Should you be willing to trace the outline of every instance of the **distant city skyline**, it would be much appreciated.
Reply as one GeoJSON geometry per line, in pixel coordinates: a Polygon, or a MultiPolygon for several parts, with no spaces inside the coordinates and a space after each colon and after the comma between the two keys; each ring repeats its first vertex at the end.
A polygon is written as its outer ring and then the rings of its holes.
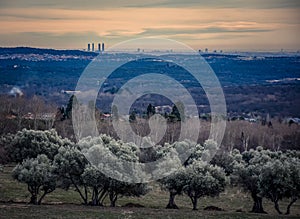
{"type": "Polygon", "coordinates": [[[105,50],[105,44],[103,43],[98,43],[98,45],[97,50],[95,46],[96,44],[94,43],[87,43],[87,48],[82,49],[85,50],[94,52],[98,51],[96,52],[104,52],[105,50]],[[91,47],[92,44],[92,49],[91,47]]]}
{"type": "MultiPolygon", "coordinates": [[[[215,50],[266,51],[292,50],[296,51],[300,50],[300,1],[294,0],[267,0],[263,1],[255,0],[244,1],[238,0],[223,0],[215,1],[193,0],[182,1],[178,0],[159,0],[145,1],[133,0],[123,1],[119,0],[113,1],[104,0],[98,1],[64,0],[63,2],[56,0],[26,0],[1,0],[0,5],[0,47],[6,47],[25,46],[46,48],[65,49],[87,49],[87,43],[105,42],[107,48],[123,41],[136,38],[153,36],[172,39],[184,43],[198,51],[207,48],[211,51],[215,50]]],[[[95,51],[98,44],[94,44],[95,51]]]]}

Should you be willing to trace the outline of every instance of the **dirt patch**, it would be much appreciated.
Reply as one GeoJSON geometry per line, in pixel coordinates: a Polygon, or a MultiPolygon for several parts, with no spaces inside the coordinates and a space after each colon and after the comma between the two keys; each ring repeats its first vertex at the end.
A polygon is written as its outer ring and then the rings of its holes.
{"type": "Polygon", "coordinates": [[[214,206],[208,206],[204,208],[204,210],[211,211],[224,211],[224,209],[214,206]]]}
{"type": "Polygon", "coordinates": [[[140,205],[142,204],[132,203],[127,203],[121,207],[132,207],[143,208],[146,206],[140,205]]]}
{"type": "Polygon", "coordinates": [[[0,208],[18,208],[27,209],[29,206],[28,205],[20,204],[0,204],[0,208]]]}

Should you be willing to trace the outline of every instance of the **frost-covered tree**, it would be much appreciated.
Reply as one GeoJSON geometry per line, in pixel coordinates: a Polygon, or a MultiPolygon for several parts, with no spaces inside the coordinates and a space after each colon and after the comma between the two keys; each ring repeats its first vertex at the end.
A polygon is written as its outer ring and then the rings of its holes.
{"type": "Polygon", "coordinates": [[[31,130],[23,129],[22,131],[18,131],[15,135],[9,135],[5,138],[1,139],[6,142],[6,146],[8,153],[11,157],[13,161],[20,162],[27,158],[36,158],[38,155],[43,154],[47,156],[51,161],[58,152],[59,147],[70,145],[73,143],[67,139],[60,137],[54,129],[43,131],[31,130]]]}
{"type": "Polygon", "coordinates": [[[261,193],[260,195],[265,197],[269,199],[273,202],[274,202],[274,206],[276,210],[279,214],[283,214],[282,213],[279,208],[278,201],[282,199],[285,193],[284,188],[286,187],[285,183],[289,183],[289,174],[286,170],[286,168],[284,164],[278,160],[272,161],[274,160],[272,160],[263,165],[261,172],[259,176],[259,180],[258,182],[261,193]]]}
{"type": "Polygon", "coordinates": [[[233,171],[233,159],[232,154],[226,151],[218,151],[214,156],[210,162],[213,165],[215,165],[223,168],[227,176],[229,176],[233,171]]]}
{"type": "Polygon", "coordinates": [[[289,173],[287,170],[285,165],[279,160],[272,160],[263,165],[263,166],[260,173],[258,182],[261,193],[260,195],[269,199],[274,203],[274,206],[276,210],[279,214],[283,214],[282,213],[279,208],[278,202],[284,197],[285,189],[285,184],[288,183],[289,179],[289,173]]]}
{"type": "Polygon", "coordinates": [[[93,206],[103,206],[104,201],[108,194],[108,190],[109,188],[110,182],[109,178],[104,175],[99,169],[92,165],[88,165],[85,169],[82,175],[83,181],[85,185],[92,189],[92,195],[90,203],[93,206]]]}
{"type": "Polygon", "coordinates": [[[193,210],[197,210],[198,199],[205,196],[209,196],[213,197],[218,196],[221,192],[225,190],[226,182],[226,176],[224,170],[221,168],[202,161],[195,161],[190,165],[186,167],[187,180],[184,187],[184,191],[190,198],[192,202],[193,206],[193,210]]]}
{"type": "Polygon", "coordinates": [[[238,150],[234,150],[232,154],[234,158],[234,170],[232,176],[232,181],[240,184],[246,191],[250,192],[254,203],[253,205],[252,212],[261,213],[265,213],[262,204],[262,198],[264,197],[272,201],[277,212],[281,214],[279,207],[279,201],[284,198],[290,198],[291,200],[287,208],[286,214],[290,214],[290,208],[295,201],[299,198],[300,178],[300,170],[299,153],[294,151],[288,151],[284,153],[280,151],[275,151],[265,150],[259,146],[254,150],[252,149],[241,154],[238,150]]]}
{"type": "Polygon", "coordinates": [[[167,143],[163,146],[157,145],[155,151],[156,153],[155,158],[160,159],[154,175],[164,176],[158,180],[163,190],[167,190],[169,193],[169,201],[166,208],[173,209],[179,209],[175,202],[176,195],[181,195],[186,182],[186,170],[184,164],[183,166],[184,161],[182,161],[178,155],[184,151],[189,149],[190,144],[194,144],[188,141],[184,141],[182,142],[175,142],[172,144],[167,143]]]}
{"type": "Polygon", "coordinates": [[[54,156],[59,152],[59,148],[72,147],[73,143],[67,139],[64,139],[59,136],[55,130],[40,131],[23,129],[22,131],[19,131],[14,135],[9,134],[1,139],[1,144],[5,143],[12,160],[19,163],[13,171],[13,177],[19,181],[28,184],[28,189],[31,194],[31,199],[30,203],[36,204],[40,204],[42,200],[45,196],[56,188],[57,177],[53,163],[54,156]]]}
{"type": "Polygon", "coordinates": [[[145,195],[150,190],[147,188],[147,184],[143,183],[131,183],[120,181],[115,179],[109,178],[109,186],[108,193],[111,207],[115,207],[116,206],[116,202],[119,197],[126,196],[130,196],[139,197],[145,195]]]}
{"type": "Polygon", "coordinates": [[[110,202],[110,207],[115,207],[117,199],[122,196],[137,196],[145,195],[148,191],[146,184],[138,183],[137,184],[120,181],[109,177],[102,173],[99,169],[94,166],[90,165],[85,170],[82,176],[84,181],[85,185],[92,189],[92,196],[90,204],[95,206],[98,205],[103,206],[104,201],[107,196],[110,202]]]}
{"type": "Polygon", "coordinates": [[[184,166],[177,171],[171,174],[164,178],[159,180],[159,183],[163,186],[161,187],[169,192],[169,201],[166,207],[166,208],[171,209],[178,209],[178,207],[175,202],[175,198],[177,195],[181,195],[183,192],[183,188],[185,187],[187,180],[186,168],[184,166]]]}
{"type": "Polygon", "coordinates": [[[90,180],[95,182],[96,188],[90,183],[87,184],[93,188],[93,195],[99,198],[91,202],[102,205],[105,196],[108,196],[112,207],[116,206],[117,197],[124,196],[138,196],[146,194],[148,191],[146,183],[133,183],[138,179],[142,179],[145,173],[137,166],[134,165],[139,162],[139,148],[133,143],[126,143],[122,141],[113,139],[112,137],[105,135],[99,135],[101,136],[93,138],[89,137],[84,138],[78,142],[78,145],[81,149],[82,153],[86,156],[93,166],[86,170],[83,176],[93,178],[90,180]],[[97,174],[88,174],[91,171],[97,174]],[[121,177],[122,181],[119,180],[121,177]]]}
{"type": "Polygon", "coordinates": [[[210,139],[209,139],[204,142],[203,146],[199,144],[196,144],[191,142],[185,141],[188,142],[190,144],[189,148],[191,149],[191,153],[187,160],[185,162],[186,167],[187,165],[191,164],[196,161],[204,161],[208,162],[213,158],[215,153],[217,149],[217,143],[214,141],[210,139]]]}
{"type": "Polygon", "coordinates": [[[28,187],[28,191],[31,193],[31,197],[30,202],[32,204],[40,205],[44,197],[48,194],[54,191],[56,187],[56,181],[57,177],[53,171],[53,167],[50,160],[48,159],[46,155],[38,155],[36,158],[26,159],[20,164],[15,167],[13,171],[13,178],[17,180],[22,183],[26,183],[28,187]]]}
{"type": "Polygon", "coordinates": [[[281,159],[275,159],[268,162],[263,166],[259,179],[259,188],[261,192],[261,195],[272,201],[276,210],[280,214],[282,214],[279,207],[279,201],[285,198],[290,198],[291,201],[287,208],[286,214],[290,214],[290,208],[295,201],[300,197],[300,160],[296,158],[287,158],[283,153],[281,159]]]}
{"type": "Polygon", "coordinates": [[[285,197],[290,199],[291,200],[288,206],[287,205],[286,215],[290,214],[290,208],[300,197],[300,155],[299,151],[294,153],[296,153],[296,156],[289,159],[288,164],[288,168],[290,180],[290,184],[286,184],[287,188],[286,190],[285,197]]]}
{"type": "Polygon", "coordinates": [[[241,185],[244,190],[250,193],[253,200],[252,212],[259,213],[266,213],[263,208],[262,201],[262,197],[258,194],[260,193],[259,186],[259,178],[263,165],[270,161],[271,157],[266,153],[262,153],[262,147],[257,147],[256,150],[250,149],[250,151],[246,151],[241,154],[237,149],[233,150],[232,154],[234,158],[233,165],[234,165],[233,172],[231,178],[233,183],[241,185]]]}
{"type": "Polygon", "coordinates": [[[190,198],[193,205],[193,209],[197,209],[197,202],[200,197],[207,196],[215,196],[225,189],[226,179],[224,170],[222,168],[211,165],[205,161],[209,161],[213,155],[217,147],[215,142],[211,140],[207,140],[204,144],[204,146],[186,140],[182,142],[176,142],[173,144],[163,148],[159,154],[163,157],[174,149],[178,155],[182,154],[187,151],[190,151],[191,153],[186,160],[182,160],[182,157],[173,157],[169,163],[175,166],[179,163],[183,163],[180,168],[165,177],[159,181],[163,189],[167,189],[169,192],[169,202],[166,208],[173,208],[177,209],[178,207],[175,203],[175,197],[183,192],[185,192],[190,198]]]}
{"type": "Polygon", "coordinates": [[[88,190],[84,180],[83,180],[82,176],[88,163],[87,159],[81,151],[75,147],[66,146],[68,147],[60,147],[57,153],[54,158],[53,164],[55,172],[59,177],[60,187],[67,189],[74,185],[75,191],[77,191],[82,199],[84,204],[88,204],[88,190]]]}

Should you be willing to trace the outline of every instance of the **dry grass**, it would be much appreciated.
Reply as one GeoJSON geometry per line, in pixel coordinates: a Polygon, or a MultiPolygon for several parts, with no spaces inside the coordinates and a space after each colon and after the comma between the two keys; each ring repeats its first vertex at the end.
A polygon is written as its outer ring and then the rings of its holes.
{"type": "MultiPolygon", "coordinates": [[[[145,196],[138,198],[124,197],[119,199],[115,208],[105,207],[94,207],[82,205],[78,194],[73,191],[66,191],[58,189],[45,198],[44,203],[40,206],[28,205],[29,195],[24,184],[20,184],[12,179],[10,174],[13,166],[5,166],[3,171],[0,175],[0,218],[119,218],[128,218],[126,219],[140,218],[144,219],[149,218],[190,218],[258,218],[287,218],[287,216],[278,216],[273,207],[272,203],[264,200],[264,206],[269,215],[261,215],[248,213],[252,206],[251,198],[240,190],[236,188],[229,188],[217,198],[203,198],[199,200],[199,211],[192,211],[191,203],[187,196],[177,196],[176,202],[180,209],[174,210],[165,209],[168,199],[168,193],[161,190],[157,183],[151,183],[152,190],[145,196]],[[225,211],[219,212],[204,211],[203,208],[212,205],[225,209],[225,211]],[[130,208],[120,207],[127,203],[137,203],[146,206],[143,208],[130,208]],[[240,209],[243,212],[235,212],[240,209]]],[[[300,204],[298,200],[291,209],[291,214],[288,218],[300,218],[300,204]]],[[[287,200],[280,202],[282,210],[287,206],[287,200]]]]}

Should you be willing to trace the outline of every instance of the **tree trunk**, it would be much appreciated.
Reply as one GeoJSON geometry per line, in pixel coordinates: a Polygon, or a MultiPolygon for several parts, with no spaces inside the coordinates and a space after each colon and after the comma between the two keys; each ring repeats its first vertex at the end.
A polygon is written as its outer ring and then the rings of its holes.
{"type": "Polygon", "coordinates": [[[103,203],[107,195],[107,190],[105,189],[104,188],[99,196],[97,202],[98,200],[99,206],[104,206],[104,204],[103,203]]]}
{"type": "Polygon", "coordinates": [[[295,201],[296,203],[297,198],[293,197],[295,198],[292,198],[292,199],[288,206],[287,205],[287,210],[285,214],[288,215],[290,214],[290,208],[295,201]]]}
{"type": "Polygon", "coordinates": [[[116,205],[117,198],[117,194],[114,194],[112,191],[109,195],[110,201],[110,207],[115,207],[116,205]]]}
{"type": "Polygon", "coordinates": [[[41,205],[41,203],[43,199],[48,193],[46,192],[45,191],[38,201],[38,203],[36,204],[41,205]]]}
{"type": "Polygon", "coordinates": [[[31,197],[29,204],[32,204],[37,205],[38,204],[37,195],[36,194],[32,194],[31,197]]]}
{"type": "Polygon", "coordinates": [[[193,210],[197,210],[197,204],[198,198],[196,197],[194,197],[193,206],[193,210]]]}
{"type": "MultiPolygon", "coordinates": [[[[77,185],[74,181],[72,177],[70,177],[70,179],[72,183],[75,187],[76,192],[77,191],[84,202],[85,205],[89,204],[88,203],[87,196],[87,192],[85,189],[85,196],[86,194],[85,198],[81,191],[77,185]]],[[[85,188],[86,190],[86,187],[85,188]]]]}
{"type": "Polygon", "coordinates": [[[198,199],[196,195],[192,195],[190,192],[189,196],[192,202],[193,208],[193,210],[197,210],[197,203],[198,199]]]}
{"type": "Polygon", "coordinates": [[[27,186],[29,192],[31,193],[31,196],[29,204],[32,204],[37,205],[38,203],[38,197],[37,199],[39,187],[33,186],[29,186],[28,184],[28,188],[27,186]]]}
{"type": "Polygon", "coordinates": [[[84,192],[85,196],[85,204],[88,204],[88,193],[87,186],[86,185],[82,185],[84,186],[84,190],[85,194],[84,192]]]}
{"type": "Polygon", "coordinates": [[[95,190],[93,187],[91,201],[89,203],[90,205],[95,206],[95,201],[96,203],[95,198],[95,190]]]}
{"type": "Polygon", "coordinates": [[[178,209],[178,207],[175,203],[175,197],[177,193],[171,192],[170,193],[168,206],[167,204],[166,208],[169,209],[178,209]]]}
{"type": "Polygon", "coordinates": [[[256,193],[252,193],[251,195],[254,202],[253,207],[251,212],[256,213],[266,213],[263,208],[262,202],[262,198],[257,196],[257,194],[256,193]]]}
{"type": "Polygon", "coordinates": [[[94,187],[93,190],[93,192],[91,204],[93,206],[98,206],[99,204],[99,192],[97,187],[94,187]]]}
{"type": "Polygon", "coordinates": [[[279,208],[278,201],[279,200],[275,200],[274,202],[274,206],[276,210],[279,214],[283,214],[282,213],[279,208]]]}

